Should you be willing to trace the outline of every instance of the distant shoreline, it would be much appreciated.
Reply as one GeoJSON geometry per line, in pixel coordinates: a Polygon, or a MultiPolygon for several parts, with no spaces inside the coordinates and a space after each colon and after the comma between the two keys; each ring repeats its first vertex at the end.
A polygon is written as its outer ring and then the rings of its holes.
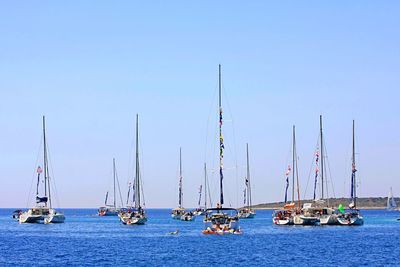
{"type": "MultiPolygon", "coordinates": [[[[371,210],[375,210],[386,209],[388,197],[366,197],[364,198],[357,198],[356,201],[358,209],[371,210]]],[[[282,209],[285,204],[284,202],[275,202],[271,203],[266,203],[254,205],[253,204],[252,208],[258,210],[267,210],[282,209]]],[[[349,198],[328,198],[330,199],[325,199],[325,203],[330,207],[337,207],[341,204],[347,207],[350,202],[349,198]]],[[[312,203],[314,200],[301,200],[300,203],[301,207],[305,203],[312,203]]],[[[395,198],[396,203],[400,203],[400,198],[395,198]]]]}

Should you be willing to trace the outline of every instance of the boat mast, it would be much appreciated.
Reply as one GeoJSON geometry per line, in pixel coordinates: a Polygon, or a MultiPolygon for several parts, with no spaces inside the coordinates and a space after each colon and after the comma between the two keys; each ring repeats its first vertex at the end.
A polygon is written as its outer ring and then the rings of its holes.
{"type": "Polygon", "coordinates": [[[204,163],[204,209],[207,209],[207,172],[206,163],[204,163]]]}
{"type": "MultiPolygon", "coordinates": [[[[298,169],[297,154],[296,143],[295,130],[295,126],[293,126],[293,143],[294,159],[293,164],[295,164],[295,166],[293,166],[293,172],[296,172],[296,177],[297,189],[298,201],[299,209],[301,208],[300,197],[299,179],[298,174],[298,169]]],[[[294,183],[293,185],[293,191],[294,189],[294,183]]],[[[293,179],[293,184],[294,182],[294,178],[293,179]]],[[[294,176],[294,174],[292,175],[294,176]]]]}
{"type": "Polygon", "coordinates": [[[136,116],[136,164],[135,183],[135,208],[140,208],[140,181],[139,160],[139,135],[138,126],[139,128],[138,119],[138,113],[136,116]]]}
{"type": "Polygon", "coordinates": [[[352,136],[353,141],[352,148],[352,195],[352,200],[354,204],[354,208],[356,208],[356,171],[355,158],[355,122],[353,119],[353,127],[352,136]]]}
{"type": "Polygon", "coordinates": [[[292,146],[293,144],[292,151],[292,169],[293,167],[292,176],[292,203],[294,203],[294,189],[295,173],[295,127],[293,124],[293,141],[292,146]]]}
{"type": "Polygon", "coordinates": [[[182,208],[183,198],[182,184],[183,180],[182,173],[182,159],[181,152],[181,148],[180,146],[179,163],[179,208],[182,208]]]}
{"type": "Polygon", "coordinates": [[[113,158],[113,175],[114,189],[113,188],[114,194],[114,201],[113,205],[115,209],[116,207],[116,192],[115,181],[116,177],[115,162],[115,158],[113,158]]]}
{"type": "Polygon", "coordinates": [[[252,204],[251,195],[251,190],[250,175],[249,162],[249,158],[248,143],[246,143],[246,147],[247,161],[247,193],[248,193],[247,200],[247,201],[248,206],[249,210],[252,204]]]}
{"type": "Polygon", "coordinates": [[[324,199],[324,160],[323,143],[323,139],[322,122],[322,115],[320,115],[320,143],[321,149],[320,147],[321,155],[321,199],[324,199]]]}
{"type": "Polygon", "coordinates": [[[224,203],[223,192],[223,153],[224,147],[222,131],[222,127],[223,119],[222,115],[223,113],[222,108],[221,89],[221,66],[219,63],[219,129],[220,149],[219,161],[220,165],[220,205],[221,209],[224,203]]]}
{"type": "MultiPolygon", "coordinates": [[[[44,149],[44,174],[45,184],[44,182],[45,188],[45,196],[46,198],[48,195],[48,199],[50,208],[51,208],[51,199],[50,184],[48,174],[48,163],[47,150],[46,133],[45,120],[45,116],[43,116],[43,131],[44,149]],[[48,194],[47,192],[48,190],[48,194]]],[[[46,199],[45,205],[47,208],[47,201],[46,199]]]]}

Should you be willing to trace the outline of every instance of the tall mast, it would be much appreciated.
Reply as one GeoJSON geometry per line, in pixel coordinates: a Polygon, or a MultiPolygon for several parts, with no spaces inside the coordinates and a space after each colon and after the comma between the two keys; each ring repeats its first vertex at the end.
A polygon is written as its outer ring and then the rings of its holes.
{"type": "MultiPolygon", "coordinates": [[[[50,207],[51,207],[51,199],[50,184],[48,174],[48,161],[47,150],[46,133],[45,120],[45,116],[43,116],[43,133],[44,151],[44,174],[45,184],[44,182],[45,188],[45,197],[49,196],[48,197],[48,199],[50,207]]],[[[45,203],[45,206],[47,206],[47,200],[45,203]]]]}
{"type": "Polygon", "coordinates": [[[114,197],[114,208],[116,208],[116,187],[115,183],[116,177],[115,162],[115,158],[113,158],[113,181],[114,189],[113,187],[114,197]]]}
{"type": "Polygon", "coordinates": [[[352,156],[352,197],[354,204],[354,208],[356,208],[356,173],[355,156],[355,121],[353,120],[353,136],[352,156]]]}
{"type": "Polygon", "coordinates": [[[180,146],[179,155],[179,208],[182,208],[183,204],[183,191],[182,185],[183,181],[182,172],[182,157],[181,148],[180,146]]]}
{"type": "Polygon", "coordinates": [[[204,163],[204,200],[205,198],[204,203],[204,208],[207,209],[207,172],[206,163],[204,163]]]}
{"type": "Polygon", "coordinates": [[[247,190],[248,194],[247,199],[248,208],[250,208],[252,204],[251,195],[251,189],[250,176],[249,159],[248,143],[246,143],[246,149],[247,165],[247,190]]]}
{"type": "Polygon", "coordinates": [[[138,113],[136,116],[136,164],[135,183],[135,208],[140,208],[140,180],[139,161],[139,133],[138,126],[139,128],[138,119],[138,113]]]}
{"type": "Polygon", "coordinates": [[[292,146],[293,144],[292,151],[292,170],[293,168],[292,175],[292,203],[294,203],[294,189],[295,173],[295,127],[293,124],[293,137],[292,146]]]}
{"type": "Polygon", "coordinates": [[[224,147],[222,131],[223,116],[222,115],[223,113],[222,108],[221,89],[221,66],[219,63],[219,129],[220,149],[220,159],[219,157],[220,163],[220,204],[221,208],[224,203],[223,192],[223,153],[224,147]]]}
{"type": "MultiPolygon", "coordinates": [[[[293,172],[296,172],[296,179],[297,187],[298,205],[299,209],[301,208],[300,197],[299,179],[298,174],[298,167],[297,156],[296,141],[295,130],[295,126],[293,126],[293,140],[294,160],[295,166],[293,166],[293,172]]],[[[294,183],[293,185],[293,191],[294,189],[294,183]]]]}
{"type": "Polygon", "coordinates": [[[320,147],[321,153],[321,198],[324,199],[324,158],[323,143],[323,139],[322,122],[322,115],[320,115],[320,143],[321,149],[320,147]]]}

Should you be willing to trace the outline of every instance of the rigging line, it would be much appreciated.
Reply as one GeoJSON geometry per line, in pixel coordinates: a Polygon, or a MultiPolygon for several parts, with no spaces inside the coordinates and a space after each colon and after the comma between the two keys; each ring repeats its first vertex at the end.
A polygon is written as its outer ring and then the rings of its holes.
{"type": "MultiPolygon", "coordinates": [[[[326,170],[327,166],[328,165],[329,165],[328,153],[326,149],[325,139],[323,139],[323,141],[321,145],[321,151],[325,152],[325,156],[321,154],[321,159],[324,158],[324,163],[326,159],[326,163],[328,163],[323,165],[324,169],[324,174],[327,174],[326,170]],[[322,148],[323,146],[323,150],[322,148]]],[[[328,179],[331,184],[332,182],[332,178],[329,172],[329,178],[328,175],[325,176],[325,182],[326,194],[326,198],[328,206],[329,206],[329,192],[328,179]]],[[[329,171],[329,166],[328,169],[329,171]]]]}
{"type": "MultiPolygon", "coordinates": [[[[333,179],[331,173],[330,162],[328,156],[326,156],[326,158],[327,164],[326,164],[328,168],[329,178],[330,178],[329,181],[331,185],[333,194],[333,197],[336,198],[336,195],[334,189],[333,179]]],[[[327,150],[325,142],[324,143],[324,150],[326,155],[328,155],[328,150],[327,150]]],[[[327,196],[329,199],[328,188],[328,181],[326,181],[327,196]]],[[[328,180],[327,178],[326,180],[328,180]]]]}
{"type": "MultiPolygon", "coordinates": [[[[315,159],[315,153],[316,149],[315,148],[313,154],[313,155],[309,171],[308,178],[305,190],[303,196],[302,200],[303,199],[306,199],[306,195],[308,188],[309,183],[311,176],[312,170],[314,165],[315,159]]],[[[318,134],[317,145],[316,143],[316,148],[318,147],[319,140],[319,136],[318,134]]]]}
{"type": "Polygon", "coordinates": [[[141,195],[143,202],[143,207],[147,206],[146,205],[144,190],[144,183],[142,178],[144,174],[144,166],[143,162],[145,161],[145,154],[144,156],[142,141],[140,131],[138,136],[139,142],[139,148],[140,152],[139,163],[140,168],[139,169],[139,175],[140,189],[141,195]]]}
{"type": "MultiPolygon", "coordinates": [[[[51,161],[50,147],[48,143],[46,141],[47,151],[48,158],[51,174],[52,174],[50,177],[50,172],[48,178],[50,182],[50,186],[54,189],[55,201],[59,208],[60,206],[60,200],[59,202],[58,192],[54,176],[55,176],[53,168],[52,159],[51,161]],[[50,180],[51,177],[52,183],[50,180]]],[[[48,140],[48,137],[47,138],[48,140]]]]}
{"type": "Polygon", "coordinates": [[[32,198],[32,188],[35,180],[36,182],[37,178],[37,169],[39,165],[38,166],[39,159],[41,156],[41,150],[43,139],[43,133],[40,138],[39,146],[37,151],[36,163],[32,176],[31,183],[27,199],[26,204],[27,209],[29,207],[29,203],[32,198]]]}
{"type": "MultiPolygon", "coordinates": [[[[127,177],[127,182],[129,185],[132,181],[132,184],[134,184],[134,182],[131,178],[135,176],[134,173],[134,164],[130,164],[133,162],[133,151],[135,151],[135,143],[136,139],[135,135],[132,135],[129,152],[128,170],[127,177]]],[[[136,122],[135,121],[132,123],[134,127],[132,131],[131,132],[135,133],[136,122]]]]}
{"type": "Polygon", "coordinates": [[[119,181],[117,169],[115,169],[115,173],[118,187],[119,195],[120,195],[121,207],[122,207],[124,202],[123,201],[121,190],[119,181]]]}
{"type": "Polygon", "coordinates": [[[207,154],[208,139],[209,129],[211,114],[215,113],[213,112],[214,108],[213,109],[216,99],[216,95],[218,91],[218,87],[216,84],[216,86],[214,89],[214,93],[212,97],[211,104],[209,110],[206,127],[206,134],[205,147],[204,162],[206,162],[207,154]]]}

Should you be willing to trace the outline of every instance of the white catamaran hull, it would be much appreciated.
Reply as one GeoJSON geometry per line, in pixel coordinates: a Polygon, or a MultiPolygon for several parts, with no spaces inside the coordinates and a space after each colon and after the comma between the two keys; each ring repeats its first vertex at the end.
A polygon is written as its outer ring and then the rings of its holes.
{"type": "Polygon", "coordinates": [[[50,215],[45,218],[44,217],[44,222],[45,224],[52,223],[64,223],[65,219],[65,216],[62,214],[56,214],[54,215],[50,215]]]}
{"type": "Polygon", "coordinates": [[[29,212],[25,212],[21,214],[19,218],[19,223],[38,223],[44,220],[44,216],[42,215],[32,215],[27,213],[29,212]]]}
{"type": "Polygon", "coordinates": [[[244,213],[239,213],[239,218],[244,219],[250,219],[255,217],[255,213],[253,212],[248,212],[244,213]]]}
{"type": "Polygon", "coordinates": [[[297,225],[316,225],[319,221],[320,220],[316,217],[312,216],[299,215],[295,215],[293,219],[294,224],[297,225]]]}
{"type": "Polygon", "coordinates": [[[321,225],[337,225],[339,224],[338,217],[336,214],[332,214],[328,215],[321,215],[319,219],[321,225]]]}

